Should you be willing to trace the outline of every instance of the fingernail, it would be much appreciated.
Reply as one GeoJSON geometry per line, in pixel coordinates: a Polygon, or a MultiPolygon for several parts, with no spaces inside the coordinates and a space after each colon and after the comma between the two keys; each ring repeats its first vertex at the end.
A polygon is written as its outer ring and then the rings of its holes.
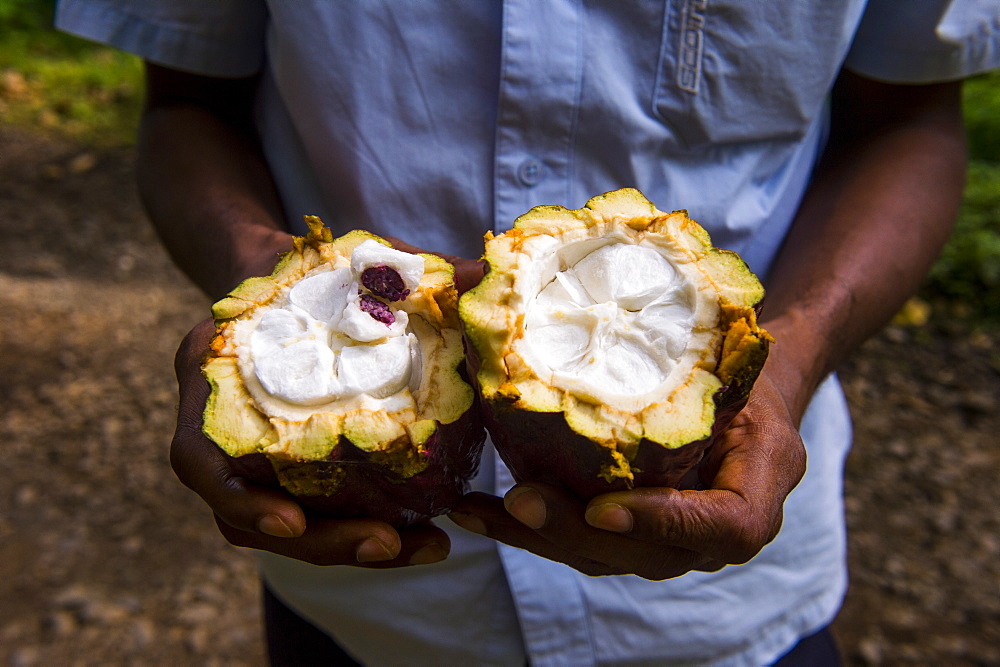
{"type": "Polygon", "coordinates": [[[481,535],[485,535],[487,531],[485,523],[478,517],[470,514],[458,512],[453,512],[448,514],[448,518],[463,529],[481,535]]]}
{"type": "Polygon", "coordinates": [[[540,494],[532,488],[514,488],[504,497],[504,504],[509,514],[530,528],[537,530],[544,526],[546,519],[546,507],[540,494]]]}
{"type": "Polygon", "coordinates": [[[586,521],[592,526],[604,530],[617,533],[626,533],[631,531],[633,527],[633,518],[630,512],[622,506],[614,503],[607,503],[588,508],[585,514],[586,521]]]}
{"type": "Polygon", "coordinates": [[[260,518],[257,524],[258,531],[271,536],[283,538],[291,538],[296,536],[295,532],[286,524],[282,518],[274,514],[269,514],[260,518]]]}
{"type": "Polygon", "coordinates": [[[356,554],[357,561],[362,563],[369,562],[385,561],[395,558],[395,554],[391,552],[387,545],[375,537],[370,537],[363,542],[358,548],[356,554]]]}
{"type": "Polygon", "coordinates": [[[448,554],[440,544],[432,543],[421,548],[412,555],[409,561],[409,565],[424,565],[442,561],[446,558],[448,554]]]}

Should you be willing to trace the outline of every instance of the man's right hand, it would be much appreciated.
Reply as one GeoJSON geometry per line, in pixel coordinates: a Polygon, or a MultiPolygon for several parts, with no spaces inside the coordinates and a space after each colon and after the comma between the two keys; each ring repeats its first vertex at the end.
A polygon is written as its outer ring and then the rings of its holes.
{"type": "Polygon", "coordinates": [[[182,482],[200,496],[213,510],[220,531],[232,545],[264,550],[318,565],[350,565],[382,568],[431,563],[445,559],[451,543],[445,532],[428,523],[397,530],[387,523],[366,519],[333,519],[307,513],[290,495],[279,489],[257,484],[246,477],[246,467],[239,465],[202,433],[203,413],[211,388],[201,372],[201,366],[214,333],[214,323],[208,319],[195,327],[184,339],[174,360],[180,395],[177,428],[171,445],[170,458],[174,471],[182,482]]]}

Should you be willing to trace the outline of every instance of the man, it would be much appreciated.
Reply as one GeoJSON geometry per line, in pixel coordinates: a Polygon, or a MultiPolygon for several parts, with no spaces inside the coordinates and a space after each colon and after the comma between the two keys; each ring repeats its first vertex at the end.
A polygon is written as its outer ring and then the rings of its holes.
{"type": "MultiPolygon", "coordinates": [[[[851,431],[842,394],[829,374],[849,351],[883,324],[915,288],[945,240],[960,199],[965,161],[958,80],[997,64],[998,35],[986,1],[756,3],[691,0],[667,3],[552,1],[369,3],[129,2],[64,0],[59,9],[60,26],[139,54],[147,60],[148,100],[140,136],[139,182],[151,218],[177,262],[210,296],[220,297],[245,277],[268,273],[304,214],[318,214],[338,233],[357,227],[450,257],[459,267],[461,288],[476,284],[483,231],[507,229],[515,217],[537,204],[582,205],[590,196],[621,187],[637,187],[663,210],[685,208],[709,229],[716,244],[739,251],[769,289],[763,323],[778,341],[748,405],[712,451],[708,490],[643,489],[597,497],[587,507],[554,487],[512,483],[504,466],[488,454],[471,493],[448,520],[401,531],[369,520],[334,521],[305,514],[289,497],[239,479],[199,427],[207,389],[197,367],[212,330],[205,322],[188,336],[177,355],[182,404],[171,456],[177,475],[214,509],[221,532],[234,544],[258,548],[273,610],[292,609],[363,662],[432,664],[765,663],[777,659],[833,619],[846,587],[840,477],[851,431]]],[[[296,642],[272,622],[274,655],[296,642]]]]}

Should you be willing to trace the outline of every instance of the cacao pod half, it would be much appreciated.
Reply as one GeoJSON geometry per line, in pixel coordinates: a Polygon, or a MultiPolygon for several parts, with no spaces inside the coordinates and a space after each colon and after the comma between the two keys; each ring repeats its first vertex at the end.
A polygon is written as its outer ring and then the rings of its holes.
{"type": "Polygon", "coordinates": [[[759,281],[735,253],[713,247],[707,232],[683,211],[663,213],[635,189],[623,189],[593,198],[582,209],[570,210],[560,206],[537,206],[516,220],[512,230],[497,236],[487,235],[485,256],[490,268],[482,283],[462,296],[459,305],[489,432],[500,454],[518,481],[539,481],[564,485],[584,497],[635,486],[677,486],[743,406],[766,359],[771,336],[757,325],[757,309],[765,293],[759,281]]]}
{"type": "Polygon", "coordinates": [[[452,265],[437,256],[402,253],[381,238],[358,230],[336,239],[317,217],[307,217],[308,235],[294,239],[293,249],[282,257],[271,276],[248,279],[212,307],[218,328],[202,371],[213,389],[204,412],[204,432],[246,471],[259,470],[259,456],[267,457],[278,483],[307,506],[336,517],[373,517],[399,526],[446,512],[461,496],[478,465],[485,434],[473,390],[465,378],[465,360],[452,265]]]}

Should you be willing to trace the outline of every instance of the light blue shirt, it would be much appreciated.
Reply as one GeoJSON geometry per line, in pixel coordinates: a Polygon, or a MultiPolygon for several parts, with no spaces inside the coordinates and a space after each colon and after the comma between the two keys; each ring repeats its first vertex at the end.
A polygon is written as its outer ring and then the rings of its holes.
{"type": "MultiPolygon", "coordinates": [[[[716,244],[739,252],[765,278],[802,196],[824,137],[826,96],[842,65],[890,82],[956,79],[1000,64],[996,1],[893,0],[865,1],[747,2],[742,0],[594,1],[575,0],[295,2],[62,0],[58,26],[176,68],[214,76],[263,74],[257,109],[263,144],[293,229],[302,232],[301,214],[318,214],[339,233],[356,227],[399,237],[418,246],[470,257],[480,256],[484,231],[505,231],[516,217],[538,203],[580,207],[591,196],[621,187],[637,187],[663,210],[685,208],[710,231],[716,244]]],[[[846,586],[841,474],[851,434],[845,401],[835,380],[820,387],[801,426],[810,459],[804,480],[787,499],[782,533],[748,564],[656,583],[629,576],[595,578],[460,530],[443,520],[453,539],[453,553],[444,564],[390,571],[320,568],[268,554],[260,556],[264,575],[280,597],[367,663],[561,665],[697,663],[752,665],[770,662],[835,616],[846,586]]],[[[500,494],[512,483],[504,465],[488,453],[474,486],[500,494]]]]}

